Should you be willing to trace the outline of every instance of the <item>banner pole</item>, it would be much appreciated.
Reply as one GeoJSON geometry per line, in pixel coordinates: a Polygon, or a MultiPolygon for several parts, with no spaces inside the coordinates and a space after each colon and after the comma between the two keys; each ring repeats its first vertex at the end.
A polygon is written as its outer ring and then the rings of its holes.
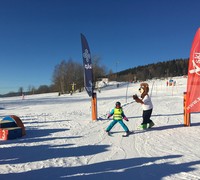
{"type": "Polygon", "coordinates": [[[93,92],[92,97],[91,108],[92,106],[92,120],[95,121],[97,120],[97,97],[96,93],[93,92]]]}
{"type": "Polygon", "coordinates": [[[84,86],[90,98],[91,97],[92,97],[91,100],[92,119],[94,121],[98,120],[97,119],[97,102],[96,93],[93,92],[94,89],[93,84],[93,70],[91,56],[88,43],[84,35],[82,33],[81,35],[82,53],[83,58],[84,76],[84,86]]]}
{"type": "Polygon", "coordinates": [[[190,122],[192,121],[190,121],[191,117],[190,113],[187,113],[186,108],[186,94],[188,93],[184,92],[184,101],[183,105],[184,113],[184,126],[190,126],[190,122]]]}

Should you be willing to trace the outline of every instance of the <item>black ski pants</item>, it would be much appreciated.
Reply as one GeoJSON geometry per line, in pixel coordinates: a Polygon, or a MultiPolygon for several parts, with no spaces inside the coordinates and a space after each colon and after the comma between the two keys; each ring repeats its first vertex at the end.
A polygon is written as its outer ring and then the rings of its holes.
{"type": "Polygon", "coordinates": [[[153,121],[150,119],[152,112],[153,109],[149,109],[151,110],[143,110],[143,116],[142,114],[143,120],[142,124],[152,123],[151,122],[153,121]]]}

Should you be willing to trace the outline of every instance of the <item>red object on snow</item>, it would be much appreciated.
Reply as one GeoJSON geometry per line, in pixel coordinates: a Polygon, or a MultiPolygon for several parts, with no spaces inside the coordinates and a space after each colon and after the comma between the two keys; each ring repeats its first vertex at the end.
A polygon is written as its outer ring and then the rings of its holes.
{"type": "Polygon", "coordinates": [[[200,112],[200,72],[200,28],[199,28],[196,33],[193,41],[190,53],[190,56],[188,68],[188,77],[187,86],[186,103],[186,111],[187,113],[194,112],[200,112]]]}

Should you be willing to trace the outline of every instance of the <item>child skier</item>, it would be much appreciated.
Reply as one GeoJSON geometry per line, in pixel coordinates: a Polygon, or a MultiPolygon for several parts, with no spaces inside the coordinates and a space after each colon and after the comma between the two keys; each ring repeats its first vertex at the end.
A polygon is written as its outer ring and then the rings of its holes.
{"type": "Polygon", "coordinates": [[[116,105],[114,109],[112,109],[110,113],[108,115],[108,119],[112,116],[113,116],[113,120],[107,128],[106,131],[108,134],[109,135],[110,135],[110,131],[114,126],[115,124],[119,122],[121,126],[122,126],[126,133],[122,136],[124,137],[128,136],[130,133],[130,132],[127,126],[124,124],[123,119],[127,121],[128,121],[128,119],[125,115],[121,106],[121,103],[120,102],[116,102],[116,104],[114,105],[116,105]]]}

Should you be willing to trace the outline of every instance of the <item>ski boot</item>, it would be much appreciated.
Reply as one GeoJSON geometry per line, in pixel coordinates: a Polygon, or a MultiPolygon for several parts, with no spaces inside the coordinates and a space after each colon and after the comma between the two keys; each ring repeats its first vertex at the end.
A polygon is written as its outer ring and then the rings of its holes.
{"type": "Polygon", "coordinates": [[[106,132],[108,136],[111,136],[111,132],[107,131],[106,132]]]}
{"type": "Polygon", "coordinates": [[[147,129],[147,124],[143,124],[139,126],[139,130],[140,129],[144,130],[147,129]]]}
{"type": "Polygon", "coordinates": [[[153,121],[149,123],[149,127],[147,128],[150,128],[154,126],[155,125],[153,121]]]}
{"type": "Polygon", "coordinates": [[[126,131],[128,132],[125,132],[124,136],[123,134],[122,137],[128,137],[130,133],[130,131],[126,131]]]}

